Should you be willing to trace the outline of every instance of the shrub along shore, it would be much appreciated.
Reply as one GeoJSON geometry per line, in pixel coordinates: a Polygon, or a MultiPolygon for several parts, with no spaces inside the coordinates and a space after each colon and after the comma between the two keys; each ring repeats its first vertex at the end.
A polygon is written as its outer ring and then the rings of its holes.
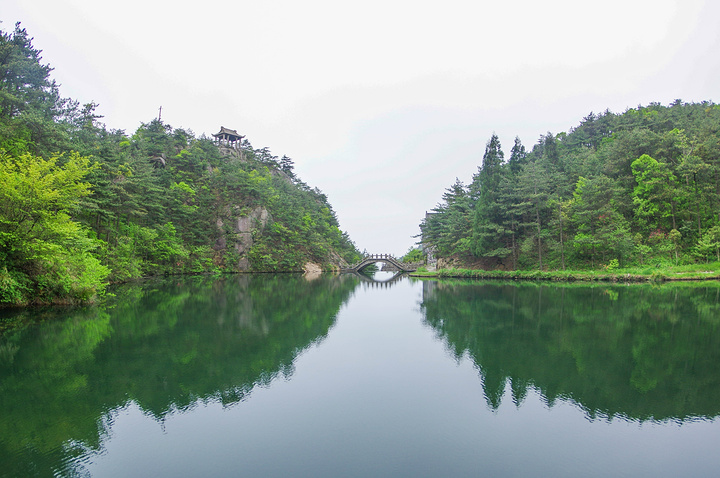
{"type": "Polygon", "coordinates": [[[429,271],[421,269],[409,275],[413,277],[428,278],[464,278],[510,280],[574,281],[637,282],[692,281],[720,280],[720,262],[710,263],[711,264],[674,266],[658,268],[651,267],[641,268],[628,268],[612,270],[589,270],[541,271],[537,270],[529,271],[476,270],[470,269],[452,268],[429,271]]]}

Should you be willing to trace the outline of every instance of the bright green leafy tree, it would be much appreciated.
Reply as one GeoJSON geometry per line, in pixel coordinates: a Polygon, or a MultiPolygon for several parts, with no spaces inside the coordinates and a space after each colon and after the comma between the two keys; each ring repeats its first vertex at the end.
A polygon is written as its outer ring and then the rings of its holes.
{"type": "Polygon", "coordinates": [[[90,194],[90,184],[83,180],[93,167],[88,158],[73,154],[67,158],[56,157],[46,160],[28,153],[16,158],[5,153],[0,155],[0,265],[5,282],[0,302],[13,303],[25,303],[33,300],[50,301],[60,300],[64,297],[82,301],[91,298],[104,289],[104,281],[110,271],[92,254],[102,243],[93,237],[86,228],[70,217],[82,197],[90,194]]]}

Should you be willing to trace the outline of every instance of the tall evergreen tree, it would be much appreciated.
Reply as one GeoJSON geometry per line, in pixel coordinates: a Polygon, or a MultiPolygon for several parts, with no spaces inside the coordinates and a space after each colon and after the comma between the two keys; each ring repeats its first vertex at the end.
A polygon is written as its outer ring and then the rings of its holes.
{"type": "Polygon", "coordinates": [[[513,174],[518,174],[526,162],[527,154],[524,146],[521,141],[519,137],[516,136],[514,142],[511,152],[509,160],[509,168],[513,174]]]}
{"type": "Polygon", "coordinates": [[[498,136],[494,132],[487,143],[483,157],[482,165],[474,178],[471,188],[471,195],[476,195],[475,214],[473,228],[473,251],[475,255],[479,256],[503,258],[510,253],[505,240],[508,233],[502,225],[502,217],[505,213],[498,203],[499,187],[505,172],[504,156],[498,136]]]}

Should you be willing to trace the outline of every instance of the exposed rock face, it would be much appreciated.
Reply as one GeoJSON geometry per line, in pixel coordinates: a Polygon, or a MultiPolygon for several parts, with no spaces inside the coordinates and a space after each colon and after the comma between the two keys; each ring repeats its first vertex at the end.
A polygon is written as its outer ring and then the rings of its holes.
{"type": "Polygon", "coordinates": [[[252,210],[250,214],[246,216],[237,217],[236,233],[249,233],[256,227],[263,230],[269,219],[269,213],[264,207],[257,207],[252,210]]]}
{"type": "Polygon", "coordinates": [[[322,272],[322,269],[320,265],[315,263],[309,262],[307,262],[303,267],[304,272],[306,273],[313,274],[322,272]]]}
{"type": "Polygon", "coordinates": [[[234,245],[236,251],[240,254],[245,253],[249,251],[253,244],[252,233],[248,232],[245,232],[236,234],[237,239],[234,245]]]}
{"type": "Polygon", "coordinates": [[[229,247],[233,247],[239,258],[235,265],[237,271],[241,272],[250,270],[251,265],[247,256],[253,245],[253,232],[262,231],[266,226],[270,218],[269,212],[263,207],[258,206],[251,210],[248,214],[236,216],[233,212],[238,211],[240,207],[236,206],[225,211],[224,217],[218,218],[215,225],[220,233],[220,237],[216,240],[215,249],[219,251],[225,250],[229,247]],[[228,230],[225,224],[233,224],[232,230],[228,230]]]}
{"type": "Polygon", "coordinates": [[[350,265],[334,250],[330,252],[330,258],[333,264],[337,264],[337,267],[331,265],[329,270],[338,271],[343,268],[346,268],[350,265]]]}
{"type": "Polygon", "coordinates": [[[437,258],[437,268],[440,269],[447,268],[462,267],[462,263],[454,257],[448,258],[437,258]]]}

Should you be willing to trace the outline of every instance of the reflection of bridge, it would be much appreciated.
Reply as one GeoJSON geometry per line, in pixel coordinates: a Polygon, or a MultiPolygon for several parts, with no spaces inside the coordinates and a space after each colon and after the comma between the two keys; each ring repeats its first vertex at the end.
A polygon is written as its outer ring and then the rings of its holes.
{"type": "Polygon", "coordinates": [[[365,257],[357,264],[349,268],[342,270],[345,272],[357,272],[371,264],[381,262],[392,265],[400,271],[405,272],[411,272],[416,270],[415,265],[403,263],[389,254],[373,254],[365,257]]]}
{"type": "Polygon", "coordinates": [[[402,271],[396,272],[391,278],[384,280],[378,280],[363,274],[363,273],[352,271],[351,273],[365,283],[370,285],[372,287],[389,287],[391,286],[402,278],[405,277],[406,273],[402,271]]]}

